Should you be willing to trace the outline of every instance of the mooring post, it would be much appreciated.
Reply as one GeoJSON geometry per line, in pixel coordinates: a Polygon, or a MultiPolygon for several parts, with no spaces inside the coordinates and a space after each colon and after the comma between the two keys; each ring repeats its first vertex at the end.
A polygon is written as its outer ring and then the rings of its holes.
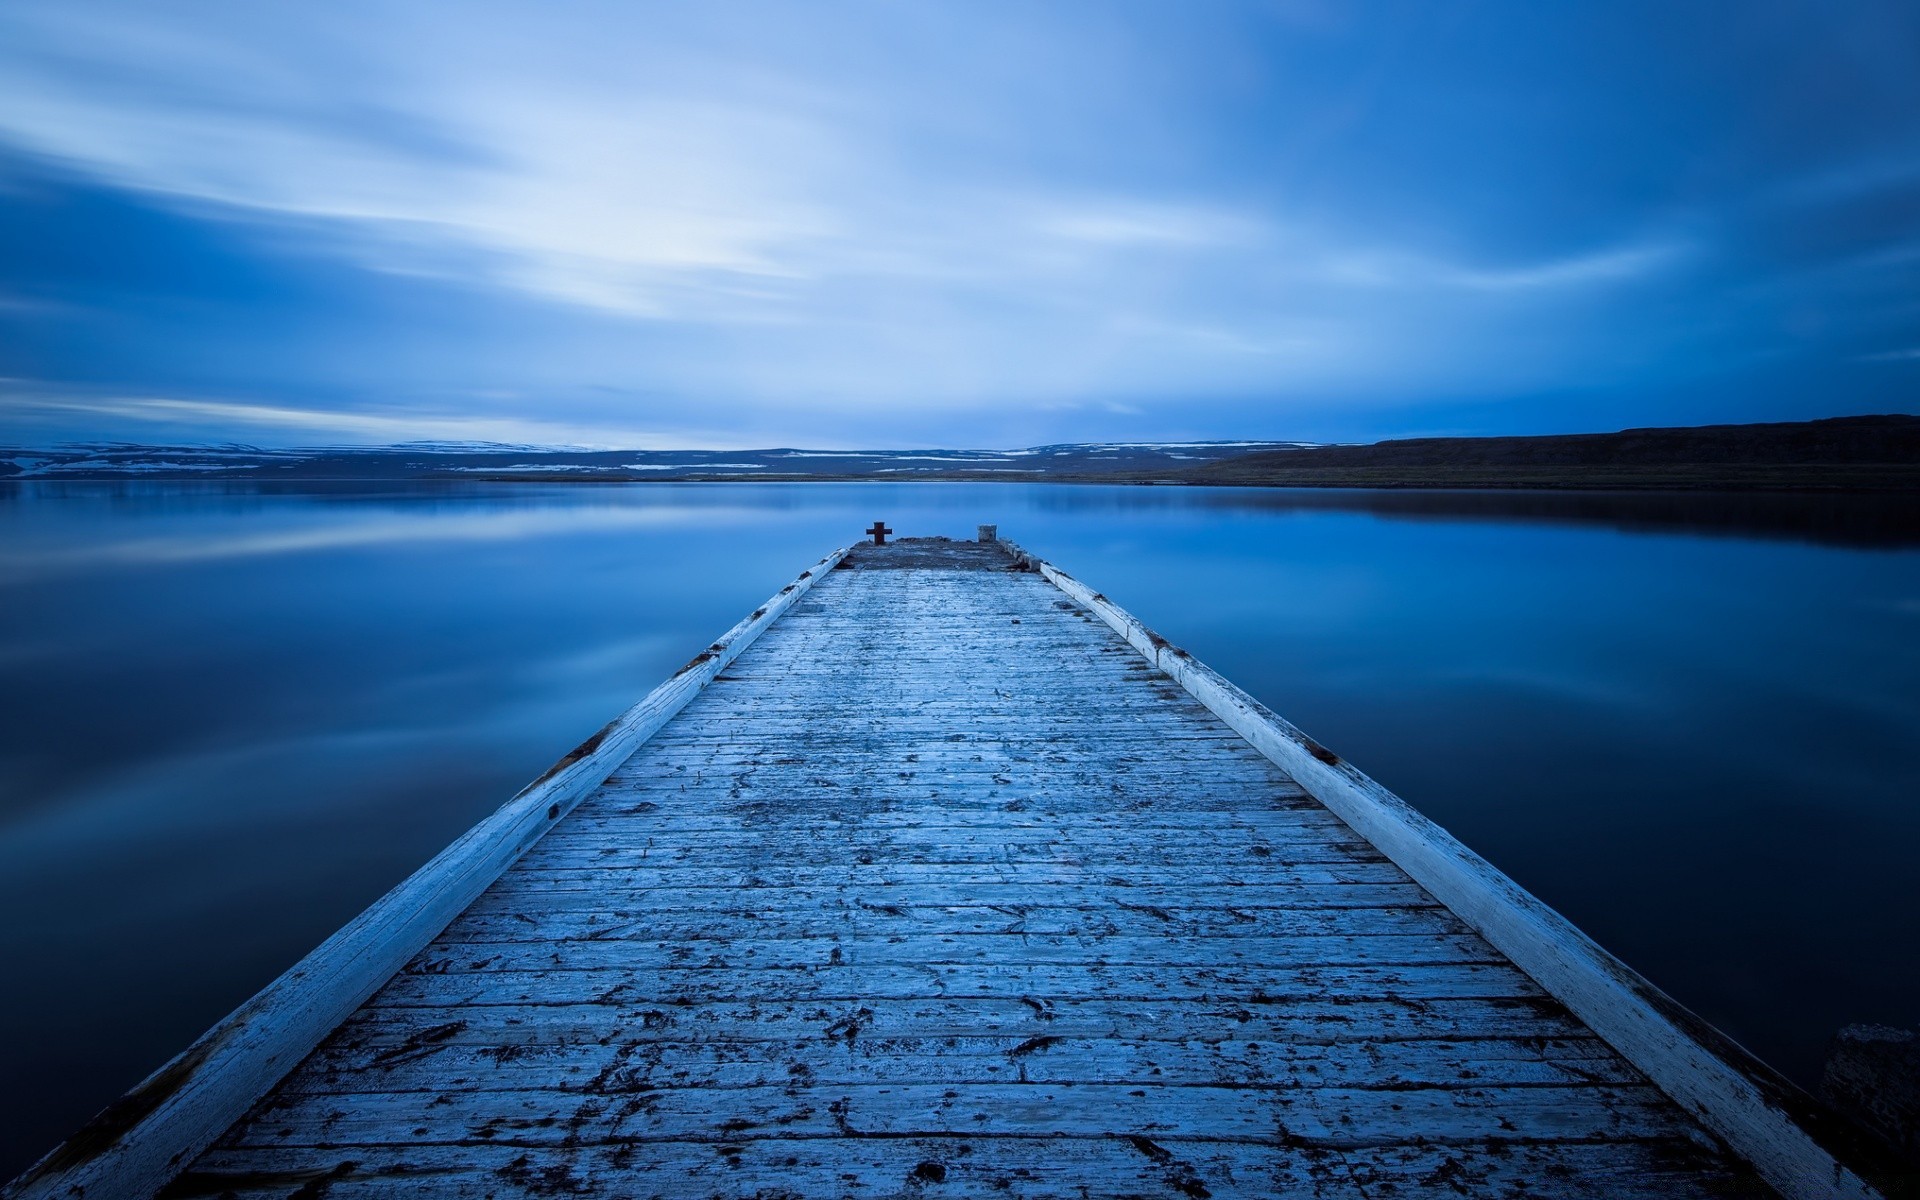
{"type": "Polygon", "coordinates": [[[997,524],[979,524],[978,529],[977,540],[981,543],[992,543],[997,541],[997,524]]]}
{"type": "Polygon", "coordinates": [[[884,545],[886,536],[895,532],[886,527],[884,521],[876,520],[873,526],[865,532],[873,536],[873,544],[877,546],[884,545]]]}

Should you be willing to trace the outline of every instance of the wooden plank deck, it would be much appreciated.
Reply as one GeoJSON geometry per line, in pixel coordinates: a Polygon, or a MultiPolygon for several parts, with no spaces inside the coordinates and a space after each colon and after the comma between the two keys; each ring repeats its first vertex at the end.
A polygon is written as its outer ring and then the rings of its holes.
{"type": "Polygon", "coordinates": [[[1643,1196],[1766,1195],[1873,1200],[1860,1169],[1886,1170],[1820,1107],[1397,797],[1072,576],[1015,548],[930,541],[831,553],[1,1191],[0,1200],[230,1196],[1643,1196]]]}
{"type": "Polygon", "coordinates": [[[851,553],[536,843],[167,1189],[167,1195],[435,1196],[1712,1196],[1772,1194],[1679,1106],[1424,888],[1079,603],[993,546],[909,543],[851,553]]]}

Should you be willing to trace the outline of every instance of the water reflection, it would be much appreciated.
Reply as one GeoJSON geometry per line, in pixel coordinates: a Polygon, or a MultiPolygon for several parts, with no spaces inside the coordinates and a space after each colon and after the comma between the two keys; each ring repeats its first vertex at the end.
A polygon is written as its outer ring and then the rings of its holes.
{"type": "MultiPolygon", "coordinates": [[[[1598,525],[1625,531],[1785,539],[1837,546],[1898,548],[1920,546],[1920,507],[1910,493],[1629,491],[1537,491],[1506,489],[1191,488],[1000,484],[668,484],[559,487],[545,485],[170,483],[48,483],[0,487],[0,507],[70,501],[143,512],[176,502],[198,509],[216,497],[234,515],[299,502],[379,511],[402,505],[412,515],[457,513],[470,518],[473,501],[485,497],[487,511],[482,521],[400,524],[387,519],[312,531],[314,542],[261,540],[259,552],[325,548],[331,538],[342,541],[516,536],[519,531],[493,519],[508,512],[534,513],[523,533],[536,534],[542,518],[557,523],[604,521],[609,527],[663,519],[683,522],[697,511],[734,521],[758,512],[843,506],[850,491],[867,490],[883,504],[904,488],[960,494],[934,508],[964,506],[983,494],[1011,490],[1021,493],[1020,508],[1048,511],[1153,511],[1201,509],[1282,513],[1352,512],[1397,519],[1598,525]]],[[[134,556],[213,557],[252,549],[248,544],[127,546],[121,552],[134,556]]],[[[915,497],[913,508],[930,506],[924,495],[915,497]]]]}
{"type": "Polygon", "coordinates": [[[0,956],[15,967],[0,1006],[9,1035],[0,1051],[0,1175],[8,1174],[267,980],[814,559],[880,516],[902,533],[965,534],[986,521],[1086,578],[1419,805],[1661,983],[1779,1064],[1806,1078],[1832,1028],[1850,1019],[1912,1024],[1920,1014],[1920,913],[1909,863],[1920,817],[1920,567],[1913,513],[1881,498],[1283,491],[994,485],[757,485],[296,487],[137,484],[0,486],[0,909],[0,956]]]}
{"type": "Polygon", "coordinates": [[[1871,547],[1920,547],[1920,505],[1910,493],[1622,492],[1458,490],[1276,489],[1264,492],[1236,487],[1212,502],[1219,508],[1364,512],[1390,518],[1601,525],[1624,531],[1789,539],[1829,545],[1871,547]]]}

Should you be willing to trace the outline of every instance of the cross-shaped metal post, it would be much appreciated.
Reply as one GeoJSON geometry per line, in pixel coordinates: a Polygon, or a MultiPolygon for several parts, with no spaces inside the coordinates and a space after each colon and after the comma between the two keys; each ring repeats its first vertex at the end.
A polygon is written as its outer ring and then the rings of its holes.
{"type": "Polygon", "coordinates": [[[873,537],[873,545],[884,545],[886,537],[894,531],[886,527],[883,521],[876,521],[872,527],[865,531],[873,537]]]}

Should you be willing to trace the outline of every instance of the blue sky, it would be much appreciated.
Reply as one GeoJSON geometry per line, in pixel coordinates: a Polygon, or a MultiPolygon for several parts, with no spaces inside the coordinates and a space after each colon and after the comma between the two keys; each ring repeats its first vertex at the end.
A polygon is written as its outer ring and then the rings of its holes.
{"type": "Polygon", "coordinates": [[[307,5],[0,0],[0,440],[240,441],[285,444],[471,439],[623,446],[1011,446],[1052,441],[1267,437],[1353,440],[1409,434],[1539,432],[1920,409],[1920,8],[1904,0],[1545,3],[911,2],[520,5],[464,0],[307,5]]]}

